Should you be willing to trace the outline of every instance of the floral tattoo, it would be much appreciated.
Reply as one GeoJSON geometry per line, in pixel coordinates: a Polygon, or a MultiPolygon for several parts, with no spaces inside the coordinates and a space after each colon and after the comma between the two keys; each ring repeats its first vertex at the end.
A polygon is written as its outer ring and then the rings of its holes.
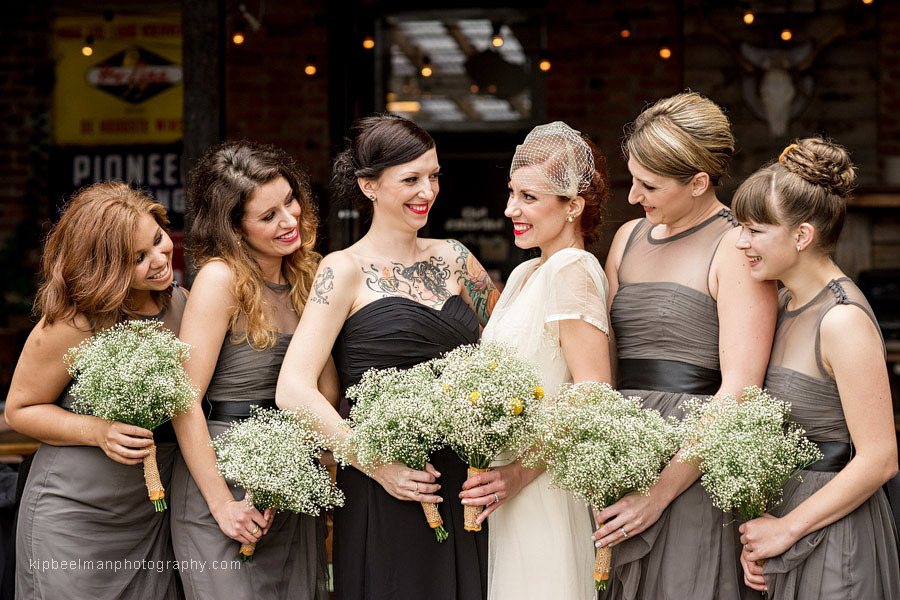
{"type": "Polygon", "coordinates": [[[401,296],[437,308],[453,295],[446,288],[446,283],[450,277],[450,269],[441,257],[431,257],[426,261],[420,261],[408,266],[393,261],[391,267],[385,267],[380,270],[373,264],[367,269],[363,266],[363,272],[367,276],[366,283],[367,287],[373,291],[382,293],[388,296],[401,296]]]}

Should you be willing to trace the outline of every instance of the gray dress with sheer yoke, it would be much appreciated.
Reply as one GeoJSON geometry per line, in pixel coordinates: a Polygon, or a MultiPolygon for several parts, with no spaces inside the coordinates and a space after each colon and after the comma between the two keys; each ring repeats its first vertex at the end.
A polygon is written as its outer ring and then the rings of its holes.
{"type": "MultiPolygon", "coordinates": [[[[235,598],[322,600],[328,597],[326,563],[324,548],[325,531],[324,518],[279,511],[268,533],[259,540],[251,562],[242,563],[239,558],[240,543],[226,536],[220,529],[183,459],[179,456],[173,472],[171,498],[172,537],[187,600],[235,598]]],[[[211,439],[223,432],[232,422],[249,416],[250,405],[275,407],[275,390],[282,362],[298,320],[291,307],[288,285],[269,284],[264,293],[269,304],[274,310],[279,335],[275,345],[264,350],[255,350],[248,342],[232,343],[231,330],[226,334],[211,381],[208,386],[204,407],[211,439]]],[[[236,500],[244,497],[244,489],[227,482],[236,500]]]]}
{"type": "MultiPolygon", "coordinates": [[[[786,309],[791,297],[787,289],[782,289],[779,300],[779,318],[765,385],[770,395],[791,403],[791,419],[804,427],[809,438],[819,444],[826,458],[801,472],[801,479],[791,479],[785,487],[783,503],[770,512],[777,517],[787,514],[834,478],[852,456],[852,445],[836,383],[827,372],[821,359],[819,334],[821,321],[830,309],[839,305],[853,305],[864,311],[874,322],[875,318],[864,296],[848,277],[830,282],[812,301],[794,310],[786,309]]],[[[783,554],[767,559],[764,569],[770,600],[881,600],[900,598],[900,567],[898,563],[896,531],[890,507],[884,491],[880,489],[850,514],[827,526],[805,536],[783,554]]]]}
{"type": "MultiPolygon", "coordinates": [[[[644,398],[644,407],[657,409],[664,416],[684,417],[680,404],[693,397],[710,397],[721,385],[718,354],[718,308],[707,287],[711,264],[719,243],[736,224],[730,210],[723,210],[691,229],[663,240],[652,237],[652,225],[643,219],[635,227],[627,243],[618,272],[619,286],[611,307],[610,318],[617,345],[618,387],[624,395],[644,398]]],[[[675,499],[663,512],[659,520],[643,532],[622,540],[612,549],[613,568],[604,598],[671,600],[729,600],[739,598],[742,591],[738,533],[732,515],[715,508],[699,480],[675,499]]]]}
{"type": "MultiPolygon", "coordinates": [[[[76,599],[93,600],[167,600],[180,598],[173,562],[168,513],[156,511],[148,496],[142,465],[126,465],[112,460],[97,446],[56,446],[42,443],[34,456],[19,509],[16,546],[16,599],[42,600],[76,599]]],[[[153,430],[161,482],[168,492],[177,446],[171,424],[167,423],[153,430]]],[[[167,309],[147,319],[159,320],[176,335],[179,331],[186,297],[182,289],[173,285],[172,299],[167,309]]],[[[68,411],[74,400],[67,387],[56,402],[68,411]]]]}

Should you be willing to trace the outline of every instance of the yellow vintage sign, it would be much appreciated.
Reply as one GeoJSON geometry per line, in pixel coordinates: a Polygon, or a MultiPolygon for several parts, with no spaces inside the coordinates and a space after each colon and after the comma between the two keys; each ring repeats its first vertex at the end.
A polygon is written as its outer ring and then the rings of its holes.
{"type": "Polygon", "coordinates": [[[108,20],[99,15],[95,17],[59,17],[54,22],[54,42],[56,70],[53,111],[54,139],[57,145],[98,145],[168,143],[181,140],[183,128],[182,39],[180,14],[159,16],[114,16],[108,20]]]}

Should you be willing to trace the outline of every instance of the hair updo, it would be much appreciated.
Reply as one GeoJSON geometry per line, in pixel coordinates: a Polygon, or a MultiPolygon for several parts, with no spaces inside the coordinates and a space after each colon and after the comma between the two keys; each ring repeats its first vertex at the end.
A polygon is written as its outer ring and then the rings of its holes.
{"type": "Polygon", "coordinates": [[[720,107],[710,100],[694,92],[685,92],[658,101],[641,113],[633,123],[626,128],[626,137],[623,143],[623,153],[627,159],[634,158],[641,166],[658,175],[671,178],[686,186],[699,171],[707,173],[713,186],[717,185],[726,172],[734,151],[734,139],[729,121],[720,107]]]}
{"type": "Polygon", "coordinates": [[[586,245],[593,244],[600,239],[605,204],[609,196],[609,182],[606,158],[595,144],[585,134],[580,135],[590,148],[594,161],[594,173],[589,187],[578,194],[584,199],[584,207],[580,216],[580,227],[586,245]]]}
{"type": "Polygon", "coordinates": [[[815,243],[829,254],[835,249],[845,218],[847,201],[857,181],[855,168],[846,149],[835,143],[819,137],[800,139],[786,148],[779,160],[761,168],[745,180],[734,194],[733,211],[740,221],[785,226],[791,229],[805,222],[813,225],[816,232],[815,243]]]}
{"type": "Polygon", "coordinates": [[[372,213],[371,201],[364,196],[358,185],[358,178],[377,179],[388,168],[413,161],[436,146],[431,136],[417,124],[405,118],[390,114],[377,114],[357,120],[351,128],[351,134],[347,141],[347,148],[336,156],[332,169],[332,189],[335,197],[343,202],[353,204],[366,218],[372,213]]]}

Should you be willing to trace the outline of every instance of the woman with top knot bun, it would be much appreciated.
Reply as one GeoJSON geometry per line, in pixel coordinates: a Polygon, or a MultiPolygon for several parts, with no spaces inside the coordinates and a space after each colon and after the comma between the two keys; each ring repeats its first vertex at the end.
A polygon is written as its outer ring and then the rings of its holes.
{"type": "MultiPolygon", "coordinates": [[[[657,409],[665,417],[683,418],[682,403],[694,397],[711,398],[721,394],[739,395],[745,386],[762,385],[775,324],[776,294],[774,282],[753,280],[748,259],[734,246],[740,232],[733,214],[718,200],[715,188],[724,176],[735,147],[728,119],[718,105],[696,93],[681,93],[650,105],[630,126],[623,147],[632,180],[628,203],[641,205],[646,217],[623,224],[613,240],[606,266],[610,287],[610,318],[616,346],[617,388],[625,395],[643,398],[643,407],[657,409]]],[[[631,494],[600,512],[596,521],[604,524],[594,533],[597,545],[612,545],[612,569],[605,598],[626,599],[735,600],[743,593],[737,526],[730,515],[715,507],[699,481],[700,471],[678,461],[677,453],[647,495],[631,494]]]]}
{"type": "Polygon", "coordinates": [[[752,174],[737,190],[733,206],[743,230],[736,246],[746,254],[755,281],[781,280],[777,329],[764,385],[773,396],[791,403],[791,420],[803,426],[809,438],[817,443],[825,458],[803,469],[801,477],[787,481],[783,502],[770,513],[741,525],[742,560],[747,584],[757,590],[767,590],[770,599],[831,600],[854,598],[877,600],[900,598],[900,575],[895,524],[882,485],[897,473],[898,464],[891,396],[882,339],[875,317],[863,294],[832,260],[846,211],[846,203],[857,176],[846,149],[822,138],[806,138],[788,146],[778,160],[752,174]]]}

